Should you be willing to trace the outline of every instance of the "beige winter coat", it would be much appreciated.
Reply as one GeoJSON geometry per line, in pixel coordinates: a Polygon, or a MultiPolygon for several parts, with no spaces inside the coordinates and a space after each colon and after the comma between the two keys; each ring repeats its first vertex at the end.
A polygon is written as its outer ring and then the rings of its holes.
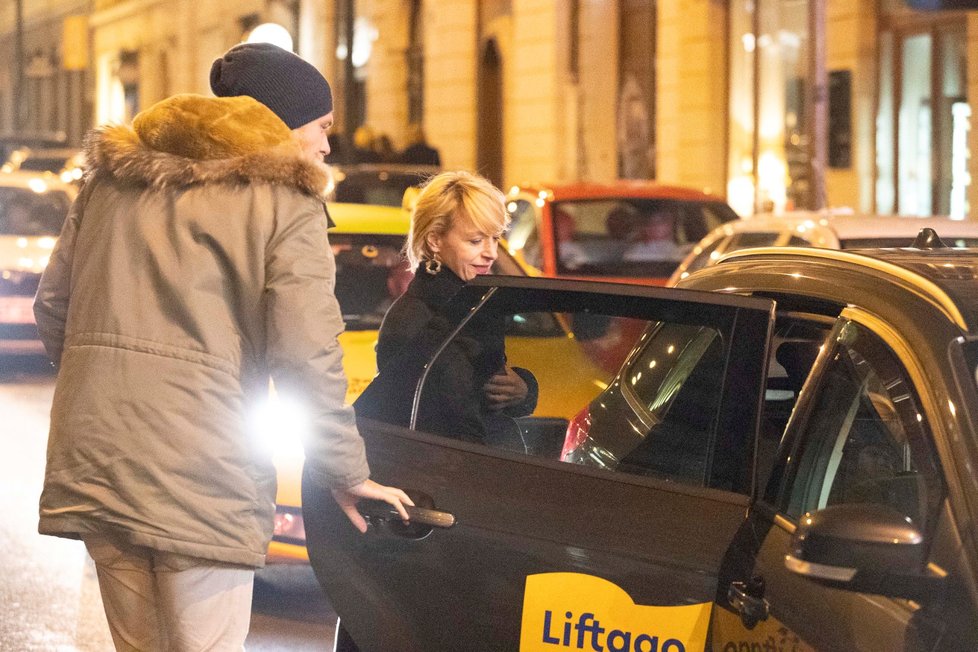
{"type": "Polygon", "coordinates": [[[93,132],[86,147],[91,168],[42,279],[34,307],[38,326],[48,352],[60,366],[52,411],[45,484],[40,502],[40,533],[72,537],[95,531],[117,532],[134,544],[224,562],[261,567],[271,534],[276,482],[269,454],[248,431],[248,414],[268,392],[269,374],[280,392],[299,399],[314,420],[313,436],[306,444],[307,463],[321,484],[344,489],[367,479],[368,469],[351,407],[343,405],[346,388],[338,339],[344,324],[333,292],[335,269],[320,192],[327,182],[322,168],[302,158],[288,128],[268,109],[249,98],[210,98],[186,94],[163,101],[136,117],[133,129],[116,125],[93,132]]]}

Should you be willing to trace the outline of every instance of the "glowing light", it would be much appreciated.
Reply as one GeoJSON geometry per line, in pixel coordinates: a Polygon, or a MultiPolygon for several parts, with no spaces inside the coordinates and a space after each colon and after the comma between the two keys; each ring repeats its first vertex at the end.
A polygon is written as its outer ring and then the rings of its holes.
{"type": "Polygon", "coordinates": [[[45,236],[37,239],[37,246],[40,248],[49,250],[53,249],[56,243],[56,238],[49,236],[45,236]]]}
{"type": "Polygon", "coordinates": [[[293,51],[294,44],[292,36],[288,30],[283,26],[276,23],[263,23],[251,30],[246,39],[247,43],[268,43],[289,51],[293,51]]]}
{"type": "Polygon", "coordinates": [[[34,192],[38,194],[42,194],[48,190],[48,186],[46,182],[39,178],[31,178],[28,182],[28,187],[34,192]]]}
{"type": "Polygon", "coordinates": [[[673,345],[669,345],[667,349],[667,353],[670,354],[672,354],[675,350],[675,346],[673,345]]]}

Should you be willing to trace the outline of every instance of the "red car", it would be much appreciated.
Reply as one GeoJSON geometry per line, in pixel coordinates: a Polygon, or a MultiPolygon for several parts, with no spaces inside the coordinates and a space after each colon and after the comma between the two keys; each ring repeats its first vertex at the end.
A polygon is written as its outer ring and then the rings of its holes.
{"type": "Polygon", "coordinates": [[[663,285],[676,267],[699,240],[720,224],[737,219],[737,214],[720,198],[698,190],[646,181],[623,180],[607,183],[576,183],[514,186],[508,193],[508,207],[513,219],[508,238],[510,251],[544,275],[663,285]]]}

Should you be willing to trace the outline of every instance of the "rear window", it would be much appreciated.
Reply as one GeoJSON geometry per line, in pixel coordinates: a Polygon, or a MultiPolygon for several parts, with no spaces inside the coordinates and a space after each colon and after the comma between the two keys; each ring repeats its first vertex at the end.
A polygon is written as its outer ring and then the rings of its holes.
{"type": "Polygon", "coordinates": [[[331,233],[329,238],[336,262],[336,279],[335,292],[348,330],[378,330],[389,305],[405,290],[413,275],[408,269],[407,263],[401,253],[405,237],[379,235],[331,233]]]}
{"type": "Polygon", "coordinates": [[[26,188],[0,187],[0,235],[39,236],[55,236],[59,234],[70,205],[70,199],[66,193],[59,191],[51,191],[38,193],[26,188]]]}
{"type": "Polygon", "coordinates": [[[646,278],[667,278],[694,246],[714,228],[725,222],[736,219],[736,214],[722,202],[707,202],[616,198],[612,199],[555,202],[552,207],[552,220],[557,251],[557,267],[559,272],[580,276],[616,276],[646,278]]]}
{"type": "Polygon", "coordinates": [[[401,207],[404,193],[410,187],[422,184],[425,180],[425,176],[409,174],[380,172],[376,174],[350,174],[337,182],[335,200],[338,202],[368,204],[401,207]]]}
{"type": "MultiPolygon", "coordinates": [[[[348,331],[378,330],[388,308],[406,289],[413,276],[402,253],[405,237],[396,235],[330,233],[329,238],[336,264],[336,280],[335,293],[348,331]]],[[[508,323],[508,332],[539,336],[552,336],[563,333],[558,323],[550,316],[532,320],[517,316],[508,323]]],[[[499,248],[499,257],[493,267],[492,273],[506,275],[523,275],[522,270],[504,249],[499,248]]]]}

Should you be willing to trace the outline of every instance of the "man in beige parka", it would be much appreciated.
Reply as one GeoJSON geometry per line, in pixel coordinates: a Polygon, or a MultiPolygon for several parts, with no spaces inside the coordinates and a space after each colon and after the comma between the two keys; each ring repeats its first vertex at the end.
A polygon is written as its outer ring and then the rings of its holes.
{"type": "Polygon", "coordinates": [[[335,271],[322,195],[327,179],[322,162],[329,149],[326,133],[333,121],[329,84],[315,68],[290,52],[265,44],[241,44],[213,63],[212,87],[219,98],[178,94],[136,115],[132,128],[110,125],[90,133],[85,150],[90,167],[41,281],[35,304],[38,329],[59,370],[52,411],[45,482],[40,502],[40,533],[82,539],[95,561],[110,631],[118,650],[241,650],[248,631],[254,569],[262,566],[272,527],[276,482],[269,454],[248,434],[247,413],[267,394],[270,375],[279,391],[303,400],[314,421],[314,435],[306,442],[307,470],[330,489],[357,529],[367,528],[354,503],[361,497],[385,500],[405,515],[406,494],[371,481],[352,408],[344,404],[346,385],[338,339],[344,323],[333,292],[335,271]]]}

